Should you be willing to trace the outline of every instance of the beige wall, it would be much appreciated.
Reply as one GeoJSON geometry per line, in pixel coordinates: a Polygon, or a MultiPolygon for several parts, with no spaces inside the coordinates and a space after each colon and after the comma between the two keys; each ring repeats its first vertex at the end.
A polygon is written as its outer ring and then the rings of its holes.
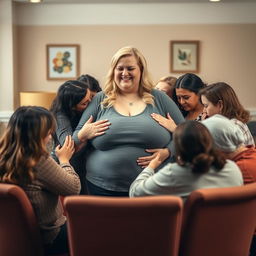
{"type": "Polygon", "coordinates": [[[14,71],[13,48],[13,33],[12,29],[13,25],[13,21],[12,2],[8,0],[1,0],[0,3],[0,110],[5,111],[4,115],[9,115],[8,112],[13,109],[13,100],[14,80],[13,75],[14,71]]]}
{"type": "Polygon", "coordinates": [[[34,90],[43,91],[55,91],[63,81],[46,81],[46,44],[71,44],[73,43],[80,44],[81,49],[80,58],[80,73],[88,73],[96,77],[103,85],[105,80],[105,76],[108,70],[110,60],[115,51],[121,47],[127,45],[133,45],[142,51],[148,62],[149,69],[152,75],[154,81],[165,75],[169,75],[169,40],[200,40],[201,44],[200,63],[200,75],[206,83],[210,83],[218,81],[224,81],[232,85],[239,96],[243,105],[247,108],[256,109],[256,86],[254,77],[256,70],[256,53],[255,49],[256,43],[256,24],[235,24],[233,25],[121,25],[108,25],[54,26],[17,26],[17,30],[18,74],[17,79],[19,91],[30,91],[34,90]]]}

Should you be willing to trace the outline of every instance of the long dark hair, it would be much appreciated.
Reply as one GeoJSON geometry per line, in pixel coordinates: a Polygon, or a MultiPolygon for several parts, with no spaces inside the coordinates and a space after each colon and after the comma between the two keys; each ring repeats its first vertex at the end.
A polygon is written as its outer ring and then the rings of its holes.
{"type": "Polygon", "coordinates": [[[18,108],[11,117],[4,133],[0,140],[0,182],[10,183],[22,185],[32,182],[35,177],[35,169],[33,168],[38,162],[42,156],[47,156],[48,152],[44,141],[48,134],[55,132],[56,125],[54,116],[46,109],[42,107],[32,106],[24,106],[18,108]]]}
{"type": "Polygon", "coordinates": [[[63,113],[71,120],[80,114],[74,109],[77,104],[85,97],[87,93],[88,87],[86,84],[76,80],[69,80],[60,86],[58,90],[57,95],[53,101],[50,111],[56,116],[59,112],[63,113]]]}
{"type": "Polygon", "coordinates": [[[196,75],[192,73],[186,73],[178,78],[176,81],[175,85],[175,89],[173,93],[173,99],[182,111],[182,112],[185,117],[188,113],[188,112],[183,110],[177,98],[176,91],[176,89],[182,88],[187,90],[193,92],[198,95],[200,90],[206,86],[206,85],[199,76],[196,75]]]}
{"type": "Polygon", "coordinates": [[[200,174],[205,173],[209,171],[211,164],[218,170],[222,169],[226,161],[223,155],[219,151],[214,148],[213,138],[207,128],[201,123],[193,120],[189,120],[179,125],[176,129],[174,133],[174,140],[177,157],[178,164],[182,165],[189,164],[192,168],[192,172],[200,174]]]}
{"type": "Polygon", "coordinates": [[[102,91],[102,90],[98,81],[99,80],[97,80],[93,77],[87,74],[85,75],[81,75],[81,76],[77,78],[77,80],[86,84],[87,84],[88,88],[92,91],[94,92],[98,92],[102,91]]]}
{"type": "Polygon", "coordinates": [[[207,99],[209,101],[214,105],[217,105],[219,101],[221,101],[223,106],[221,112],[221,114],[229,119],[230,119],[234,118],[239,120],[244,123],[246,123],[249,121],[250,115],[249,111],[245,110],[232,87],[226,83],[222,82],[218,82],[218,83],[211,84],[204,88],[205,89],[200,90],[200,96],[204,95],[207,99]]]}

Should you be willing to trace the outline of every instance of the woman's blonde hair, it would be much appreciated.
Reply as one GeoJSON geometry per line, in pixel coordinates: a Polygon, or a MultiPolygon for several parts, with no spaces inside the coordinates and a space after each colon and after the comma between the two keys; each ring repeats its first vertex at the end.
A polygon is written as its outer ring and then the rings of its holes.
{"type": "Polygon", "coordinates": [[[42,156],[48,156],[48,152],[44,141],[48,134],[55,132],[56,124],[54,117],[48,110],[42,107],[30,106],[24,106],[18,108],[11,117],[6,130],[0,141],[0,182],[9,183],[20,185],[25,185],[31,183],[35,178],[35,170],[34,168],[42,156]]]}
{"type": "Polygon", "coordinates": [[[161,82],[165,82],[166,83],[173,89],[174,89],[176,81],[177,81],[177,78],[173,76],[166,76],[161,78],[160,78],[158,82],[157,83],[161,82]]]}
{"type": "Polygon", "coordinates": [[[114,80],[114,71],[116,67],[119,60],[124,57],[130,56],[134,56],[136,59],[141,72],[141,76],[139,90],[139,96],[142,97],[143,101],[147,104],[154,104],[154,98],[152,94],[151,95],[151,91],[154,87],[149,74],[146,61],[143,55],[135,48],[131,46],[127,46],[118,50],[112,58],[111,62],[111,66],[107,76],[106,85],[105,83],[104,92],[106,96],[107,97],[103,100],[102,105],[105,107],[111,107],[114,103],[116,99],[117,94],[120,90],[116,84],[114,80]]]}

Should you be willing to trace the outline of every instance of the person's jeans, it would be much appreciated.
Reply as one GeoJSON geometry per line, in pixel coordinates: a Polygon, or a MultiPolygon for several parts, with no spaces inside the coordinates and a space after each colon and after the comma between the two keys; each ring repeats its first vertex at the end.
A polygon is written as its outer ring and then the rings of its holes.
{"type": "Polygon", "coordinates": [[[55,239],[52,244],[45,245],[45,255],[49,255],[62,254],[69,253],[68,242],[67,232],[67,228],[66,223],[62,226],[61,225],[60,231],[56,238],[55,239]]]}
{"type": "Polygon", "coordinates": [[[119,197],[129,197],[129,192],[124,192],[112,191],[104,189],[95,185],[87,180],[86,180],[88,192],[89,195],[102,196],[119,197]]]}
{"type": "Polygon", "coordinates": [[[254,235],[251,243],[250,252],[249,256],[255,256],[256,254],[256,235],[254,235]]]}

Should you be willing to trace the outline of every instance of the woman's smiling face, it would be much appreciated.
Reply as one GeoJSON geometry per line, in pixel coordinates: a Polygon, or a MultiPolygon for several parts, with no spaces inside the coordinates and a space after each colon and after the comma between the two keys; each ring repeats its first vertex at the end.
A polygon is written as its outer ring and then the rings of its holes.
{"type": "Polygon", "coordinates": [[[120,90],[124,93],[129,93],[138,92],[141,76],[141,71],[136,59],[134,56],[127,56],[120,58],[120,59],[117,64],[114,71],[114,81],[120,90]]]}

